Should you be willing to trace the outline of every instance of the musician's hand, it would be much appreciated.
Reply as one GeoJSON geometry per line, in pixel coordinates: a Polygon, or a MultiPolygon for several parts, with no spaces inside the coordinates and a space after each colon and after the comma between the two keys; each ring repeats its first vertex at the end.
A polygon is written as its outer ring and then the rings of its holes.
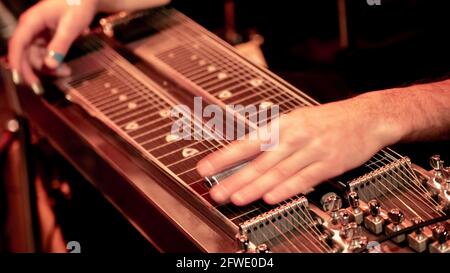
{"type": "Polygon", "coordinates": [[[208,156],[197,164],[198,172],[204,176],[213,175],[243,160],[257,156],[251,163],[238,172],[224,180],[218,185],[212,188],[210,192],[212,198],[219,203],[224,203],[230,201],[237,205],[245,205],[262,197],[267,203],[275,204],[295,195],[306,191],[323,181],[341,174],[366,162],[371,156],[384,147],[398,141],[401,136],[402,128],[389,121],[388,115],[382,115],[389,111],[382,109],[383,102],[373,99],[371,95],[363,95],[349,100],[308,108],[302,108],[280,117],[279,122],[279,145],[272,151],[260,152],[262,141],[250,140],[236,141],[219,151],[208,156]]]}
{"type": "Polygon", "coordinates": [[[39,81],[36,71],[42,72],[57,76],[66,76],[71,73],[69,67],[60,63],[61,59],[65,56],[74,40],[89,26],[97,10],[98,0],[80,1],[50,0],[40,2],[29,9],[20,17],[18,25],[9,43],[8,54],[9,62],[17,82],[17,75],[22,76],[27,84],[31,85],[34,89],[39,81]]]}

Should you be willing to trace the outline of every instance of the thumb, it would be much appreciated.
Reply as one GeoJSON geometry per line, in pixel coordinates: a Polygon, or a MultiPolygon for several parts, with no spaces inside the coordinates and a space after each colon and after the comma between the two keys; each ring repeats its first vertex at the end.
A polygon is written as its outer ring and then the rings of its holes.
{"type": "Polygon", "coordinates": [[[50,42],[47,47],[48,53],[44,61],[45,65],[50,69],[55,69],[59,67],[68,51],[69,51],[71,45],[74,41],[80,34],[83,29],[80,24],[76,21],[71,20],[71,16],[64,16],[61,20],[56,30],[55,34],[50,42]]]}

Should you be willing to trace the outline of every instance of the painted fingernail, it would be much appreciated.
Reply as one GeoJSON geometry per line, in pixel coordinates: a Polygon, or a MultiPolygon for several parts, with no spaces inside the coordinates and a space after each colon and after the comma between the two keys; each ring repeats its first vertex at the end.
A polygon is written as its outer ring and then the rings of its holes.
{"type": "Polygon", "coordinates": [[[31,88],[36,95],[40,96],[44,94],[44,90],[42,86],[39,82],[37,82],[32,84],[31,83],[31,88]]]}
{"type": "Polygon", "coordinates": [[[19,85],[22,83],[22,77],[21,77],[19,72],[15,69],[12,69],[11,71],[12,77],[12,81],[13,79],[14,84],[19,85]]]}
{"type": "Polygon", "coordinates": [[[63,61],[65,56],[64,55],[53,50],[49,50],[46,58],[45,59],[45,63],[49,68],[56,69],[63,61]]]}

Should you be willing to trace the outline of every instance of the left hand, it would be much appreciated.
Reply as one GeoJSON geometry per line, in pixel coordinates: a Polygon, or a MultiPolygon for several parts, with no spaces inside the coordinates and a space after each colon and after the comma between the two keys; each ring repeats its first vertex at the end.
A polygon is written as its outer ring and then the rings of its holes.
{"type": "Polygon", "coordinates": [[[211,189],[210,194],[217,203],[225,203],[230,201],[237,205],[245,205],[261,198],[269,204],[275,204],[300,193],[307,191],[324,180],[337,176],[364,163],[378,151],[384,147],[399,140],[402,129],[388,123],[383,114],[382,102],[363,95],[347,100],[318,106],[301,108],[279,118],[279,145],[271,151],[261,152],[260,148],[263,141],[253,140],[235,141],[223,149],[208,156],[198,163],[197,170],[203,176],[210,176],[250,158],[257,157],[246,166],[211,189]]]}

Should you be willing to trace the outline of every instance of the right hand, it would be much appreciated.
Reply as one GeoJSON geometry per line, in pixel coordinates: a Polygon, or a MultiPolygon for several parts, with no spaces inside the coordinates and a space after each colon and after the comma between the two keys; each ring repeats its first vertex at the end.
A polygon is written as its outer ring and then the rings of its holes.
{"type": "Polygon", "coordinates": [[[71,73],[68,66],[60,63],[53,57],[48,54],[52,51],[65,56],[74,40],[88,28],[97,11],[98,5],[98,0],[75,1],[57,0],[46,0],[40,2],[29,9],[21,15],[16,29],[8,44],[8,58],[10,66],[13,72],[22,77],[25,83],[33,87],[40,83],[36,72],[43,72],[55,76],[67,76],[71,73]],[[72,1],[75,5],[69,5],[72,1]]]}

